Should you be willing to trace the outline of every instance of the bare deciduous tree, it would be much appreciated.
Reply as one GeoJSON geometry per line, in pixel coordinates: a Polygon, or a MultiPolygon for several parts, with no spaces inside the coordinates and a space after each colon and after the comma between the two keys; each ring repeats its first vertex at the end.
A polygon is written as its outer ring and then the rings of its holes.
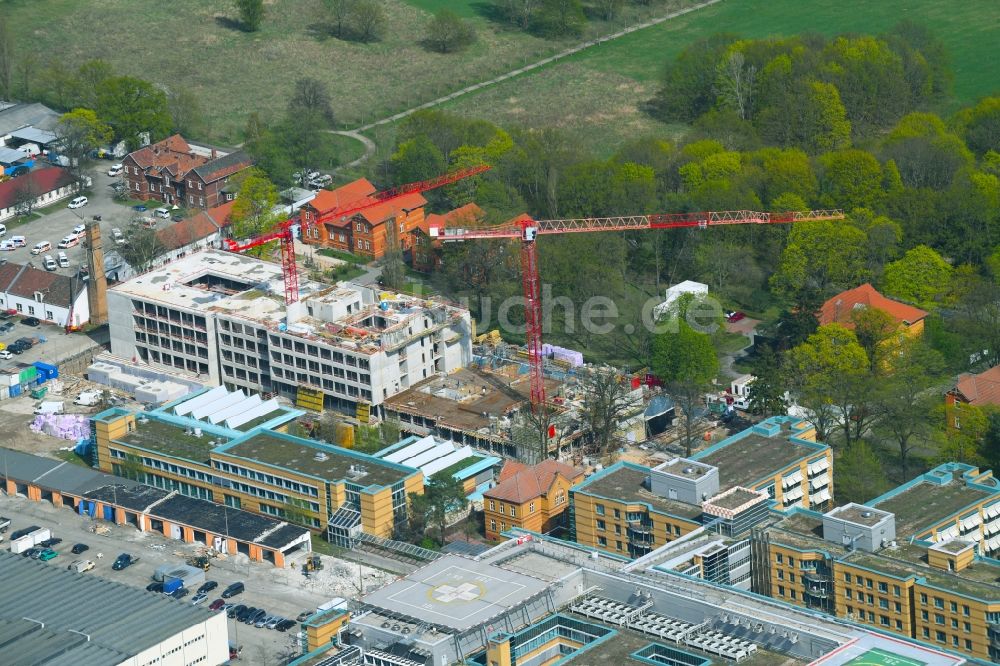
{"type": "Polygon", "coordinates": [[[752,113],[757,73],[756,66],[746,63],[744,53],[734,50],[719,66],[717,81],[720,95],[738,114],[741,119],[748,120],[752,113]]]}

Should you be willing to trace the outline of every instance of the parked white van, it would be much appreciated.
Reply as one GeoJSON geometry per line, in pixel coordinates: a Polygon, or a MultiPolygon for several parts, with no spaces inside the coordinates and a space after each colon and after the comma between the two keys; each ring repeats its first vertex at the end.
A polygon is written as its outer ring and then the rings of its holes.
{"type": "Polygon", "coordinates": [[[38,255],[51,250],[52,248],[51,243],[47,241],[43,241],[36,244],[31,250],[31,254],[38,255]]]}
{"type": "Polygon", "coordinates": [[[79,208],[87,205],[89,201],[87,197],[82,196],[74,198],[69,204],[67,208],[74,209],[79,208]]]}
{"type": "Polygon", "coordinates": [[[164,207],[155,209],[155,215],[163,219],[170,219],[170,210],[164,207]]]}

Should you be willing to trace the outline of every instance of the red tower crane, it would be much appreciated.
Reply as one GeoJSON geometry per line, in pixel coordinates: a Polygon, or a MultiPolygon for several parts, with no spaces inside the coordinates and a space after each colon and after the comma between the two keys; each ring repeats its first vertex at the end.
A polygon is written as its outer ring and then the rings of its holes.
{"type": "Polygon", "coordinates": [[[298,272],[295,255],[293,227],[300,223],[302,237],[307,238],[307,227],[311,228],[315,224],[324,224],[333,220],[345,218],[367,208],[395,200],[407,195],[432,190],[487,171],[491,167],[484,165],[454,171],[428,180],[411,183],[365,196],[347,203],[324,213],[315,221],[306,222],[300,215],[284,221],[271,231],[253,238],[241,241],[230,239],[224,239],[225,249],[234,252],[242,252],[278,240],[280,244],[286,305],[299,301],[298,272]]]}
{"type": "Polygon", "coordinates": [[[745,224],[780,224],[807,221],[844,219],[844,213],[839,210],[818,210],[806,212],[772,213],[749,211],[735,211],[645,215],[553,220],[535,220],[525,215],[498,226],[479,228],[462,228],[430,229],[431,235],[446,242],[482,239],[520,239],[523,291],[525,302],[526,343],[529,361],[530,379],[530,399],[533,410],[545,404],[542,347],[542,312],[536,246],[536,236],[572,233],[691,228],[705,228],[713,226],[745,224]]]}

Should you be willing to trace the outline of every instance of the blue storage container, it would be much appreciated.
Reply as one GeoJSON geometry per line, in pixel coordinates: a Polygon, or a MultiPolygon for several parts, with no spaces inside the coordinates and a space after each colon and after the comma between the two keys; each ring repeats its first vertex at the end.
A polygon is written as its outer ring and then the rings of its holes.
{"type": "Polygon", "coordinates": [[[16,397],[21,395],[21,385],[10,386],[9,397],[16,397]]]}
{"type": "Polygon", "coordinates": [[[59,375],[57,366],[38,361],[37,361],[32,364],[37,368],[39,376],[44,380],[47,380],[57,378],[59,375]]]}
{"type": "Polygon", "coordinates": [[[183,580],[179,578],[170,578],[168,577],[164,579],[163,588],[163,594],[169,594],[184,586],[183,585],[183,580]]]}

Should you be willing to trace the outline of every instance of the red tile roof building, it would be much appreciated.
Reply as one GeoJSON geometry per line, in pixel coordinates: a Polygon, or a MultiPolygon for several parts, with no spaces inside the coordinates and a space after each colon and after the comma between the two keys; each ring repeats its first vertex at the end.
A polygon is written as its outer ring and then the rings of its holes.
{"type": "Polygon", "coordinates": [[[54,166],[33,170],[24,175],[18,176],[4,182],[0,183],[0,221],[4,221],[17,215],[18,202],[25,190],[35,195],[36,199],[32,207],[46,206],[59,200],[67,198],[76,192],[77,188],[70,173],[60,167],[54,166]]]}
{"type": "Polygon", "coordinates": [[[429,272],[440,267],[442,242],[440,238],[444,230],[449,227],[473,226],[484,216],[484,211],[474,203],[470,203],[443,214],[427,214],[422,223],[418,224],[412,231],[411,254],[411,265],[415,270],[429,272]]]}
{"type": "Polygon", "coordinates": [[[227,201],[223,190],[231,177],[252,166],[252,159],[241,150],[219,157],[214,149],[209,157],[193,151],[188,143],[179,135],[174,135],[164,140],[133,152],[123,159],[125,181],[131,196],[138,199],[154,199],[168,204],[194,208],[211,208],[227,201]]]}
{"type": "Polygon", "coordinates": [[[955,386],[948,394],[948,404],[962,403],[977,407],[988,406],[1000,407],[1000,366],[996,366],[978,374],[965,373],[959,376],[955,386]]]}
{"type": "Polygon", "coordinates": [[[428,201],[418,193],[412,193],[385,203],[379,203],[365,208],[345,218],[337,215],[337,210],[361,203],[369,203],[375,200],[370,198],[377,190],[370,182],[363,178],[333,190],[321,190],[315,198],[302,207],[301,212],[306,229],[302,236],[304,242],[353,253],[373,259],[381,258],[385,253],[388,244],[389,224],[398,225],[395,230],[401,250],[408,250],[412,241],[411,231],[424,222],[424,207],[428,201]]]}
{"type": "Polygon", "coordinates": [[[485,530],[488,539],[499,539],[502,532],[515,527],[542,533],[552,532],[563,524],[563,515],[568,505],[569,488],[583,480],[583,472],[571,466],[549,459],[531,467],[517,461],[508,461],[501,471],[497,486],[483,493],[485,530]]]}
{"type": "Polygon", "coordinates": [[[922,331],[924,319],[928,313],[918,308],[887,298],[874,289],[871,284],[866,283],[856,288],[839,293],[825,302],[817,315],[820,325],[839,323],[850,329],[854,328],[852,314],[856,309],[867,307],[883,310],[896,319],[899,324],[913,334],[918,334],[922,331]]]}
{"type": "Polygon", "coordinates": [[[70,324],[75,327],[85,324],[89,319],[86,281],[37,268],[31,265],[7,263],[0,266],[0,310],[13,310],[24,316],[31,316],[63,326],[70,324]]]}

